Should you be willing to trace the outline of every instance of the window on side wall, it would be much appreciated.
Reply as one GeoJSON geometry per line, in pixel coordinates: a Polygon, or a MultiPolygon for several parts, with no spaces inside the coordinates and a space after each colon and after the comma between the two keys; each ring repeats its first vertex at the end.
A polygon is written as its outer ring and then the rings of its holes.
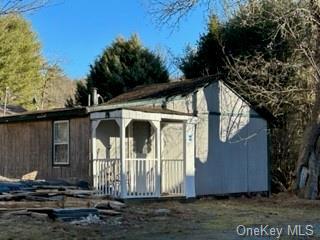
{"type": "Polygon", "coordinates": [[[64,120],[62,121],[54,121],[53,124],[53,164],[56,165],[68,165],[69,163],[69,122],[68,120],[64,120]]]}

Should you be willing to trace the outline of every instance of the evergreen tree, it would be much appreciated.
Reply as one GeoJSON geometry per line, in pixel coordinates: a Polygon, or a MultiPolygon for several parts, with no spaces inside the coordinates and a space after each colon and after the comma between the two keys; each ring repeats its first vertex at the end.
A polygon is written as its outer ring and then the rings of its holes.
{"type": "Polygon", "coordinates": [[[223,29],[217,18],[213,15],[210,19],[208,26],[208,32],[200,37],[198,41],[196,49],[193,49],[189,46],[186,50],[185,56],[180,59],[179,66],[180,69],[183,73],[186,78],[190,79],[198,77],[203,76],[219,73],[223,70],[224,64],[224,55],[222,49],[222,40],[220,34],[223,29]]]}
{"type": "Polygon", "coordinates": [[[247,11],[245,7],[241,8],[234,16],[224,23],[220,23],[216,16],[211,16],[208,25],[207,33],[203,34],[200,38],[197,43],[196,49],[190,50],[189,46],[186,50],[185,56],[180,59],[179,66],[186,78],[192,78],[219,73],[223,73],[227,74],[226,63],[226,57],[229,57],[229,60],[238,57],[248,57],[256,55],[257,53],[262,54],[265,60],[275,58],[281,61],[285,61],[292,56],[292,47],[287,39],[283,38],[280,33],[276,34],[278,27],[277,23],[267,15],[267,11],[274,11],[276,4],[269,1],[261,1],[261,6],[256,11],[254,16],[247,11]],[[255,23],[249,22],[253,20],[254,17],[255,23]]]}
{"type": "MultiPolygon", "coordinates": [[[[168,73],[163,62],[160,57],[150,51],[142,46],[137,36],[133,35],[129,40],[118,38],[108,47],[103,51],[102,55],[95,60],[94,64],[90,66],[90,71],[85,82],[86,83],[80,82],[77,85],[77,89],[75,99],[77,105],[87,105],[88,101],[88,95],[92,88],[94,87],[98,88],[99,93],[103,98],[105,102],[112,98],[139,85],[168,82],[169,78],[168,73]]],[[[73,104],[68,100],[67,105],[73,104]]]]}
{"type": "Polygon", "coordinates": [[[34,98],[39,98],[39,92],[43,79],[41,72],[43,61],[41,54],[41,49],[40,44],[35,34],[31,29],[30,24],[19,15],[8,14],[10,15],[0,16],[0,97],[3,98],[5,94],[6,87],[9,87],[9,103],[19,104],[28,108],[34,108],[33,102],[34,98]]]}

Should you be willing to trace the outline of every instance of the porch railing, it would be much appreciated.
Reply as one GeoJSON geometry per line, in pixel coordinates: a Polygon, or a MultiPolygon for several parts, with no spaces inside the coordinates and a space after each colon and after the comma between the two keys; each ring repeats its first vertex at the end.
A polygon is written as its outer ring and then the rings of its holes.
{"type": "Polygon", "coordinates": [[[182,159],[161,159],[161,194],[164,196],[180,195],[184,195],[184,160],[182,159]]]}
{"type": "Polygon", "coordinates": [[[121,181],[121,164],[120,159],[94,159],[93,162],[93,174],[94,186],[96,189],[98,194],[101,195],[108,195],[116,197],[120,197],[121,181]]]}
{"type": "Polygon", "coordinates": [[[125,162],[126,177],[127,185],[126,187],[127,191],[127,197],[137,198],[154,197],[156,196],[158,191],[157,186],[160,184],[157,184],[157,165],[158,161],[155,159],[147,159],[137,158],[135,159],[126,159],[125,162]]]}
{"type": "MultiPolygon", "coordinates": [[[[180,196],[184,195],[184,160],[170,159],[162,159],[160,163],[161,171],[161,178],[158,178],[158,159],[151,159],[137,158],[135,159],[125,159],[125,168],[126,190],[124,196],[126,198],[137,198],[158,197],[160,192],[162,196],[180,196]],[[158,179],[161,179],[161,186],[160,184],[158,179]]],[[[99,195],[107,195],[115,197],[121,197],[121,159],[95,159],[93,162],[93,174],[94,186],[99,195]]]]}

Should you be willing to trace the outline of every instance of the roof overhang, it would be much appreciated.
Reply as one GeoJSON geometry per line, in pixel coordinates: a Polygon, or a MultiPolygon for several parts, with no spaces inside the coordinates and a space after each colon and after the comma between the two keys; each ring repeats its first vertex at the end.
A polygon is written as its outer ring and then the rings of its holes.
{"type": "Polygon", "coordinates": [[[0,124],[18,122],[30,121],[53,120],[60,120],[72,118],[82,117],[89,116],[95,118],[107,118],[111,116],[116,117],[138,119],[138,116],[144,119],[150,119],[148,118],[157,119],[166,119],[186,120],[193,116],[190,114],[174,111],[168,109],[158,108],[152,108],[140,107],[134,106],[122,107],[118,105],[105,105],[103,106],[82,107],[55,109],[43,111],[32,111],[24,113],[0,117],[0,124]]]}
{"type": "Polygon", "coordinates": [[[33,121],[48,120],[52,120],[67,119],[73,117],[80,117],[87,116],[88,112],[86,107],[78,107],[74,108],[71,108],[55,109],[43,111],[32,111],[19,114],[10,115],[8,116],[0,117],[0,124],[14,122],[33,121]]]}
{"type": "Polygon", "coordinates": [[[169,120],[171,121],[189,121],[192,119],[198,119],[190,114],[173,111],[167,109],[147,108],[120,108],[118,109],[106,109],[103,111],[98,111],[100,112],[95,111],[91,112],[90,117],[91,120],[98,120],[119,119],[121,118],[126,119],[138,120],[155,121],[169,120]]]}

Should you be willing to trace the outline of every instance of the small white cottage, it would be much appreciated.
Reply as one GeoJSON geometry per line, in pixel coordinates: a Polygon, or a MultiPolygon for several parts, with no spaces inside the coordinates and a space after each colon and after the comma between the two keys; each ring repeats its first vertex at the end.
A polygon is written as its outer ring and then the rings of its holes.
{"type": "Polygon", "coordinates": [[[106,182],[101,180],[99,164],[94,166],[94,185],[99,189],[108,194],[114,194],[127,198],[178,196],[193,197],[201,195],[222,195],[236,193],[268,192],[270,188],[268,153],[268,120],[271,116],[265,109],[256,108],[235,93],[226,83],[208,77],[162,84],[155,84],[138,88],[114,98],[106,104],[94,107],[91,115],[93,138],[93,159],[100,159],[100,163],[107,160],[119,172],[122,166],[121,179],[118,184],[106,187],[106,182]],[[114,163],[124,156],[119,164],[114,163]],[[106,107],[110,109],[105,113],[106,107]]]}
{"type": "Polygon", "coordinates": [[[41,179],[63,179],[74,181],[81,179],[89,181],[99,194],[122,198],[194,197],[204,195],[222,195],[236,193],[269,192],[270,188],[268,153],[268,120],[271,116],[266,110],[253,106],[238,95],[225,83],[210,77],[140,87],[119,96],[103,104],[77,108],[30,112],[0,117],[0,175],[10,177],[19,177],[24,174],[36,170],[41,179]]]}

